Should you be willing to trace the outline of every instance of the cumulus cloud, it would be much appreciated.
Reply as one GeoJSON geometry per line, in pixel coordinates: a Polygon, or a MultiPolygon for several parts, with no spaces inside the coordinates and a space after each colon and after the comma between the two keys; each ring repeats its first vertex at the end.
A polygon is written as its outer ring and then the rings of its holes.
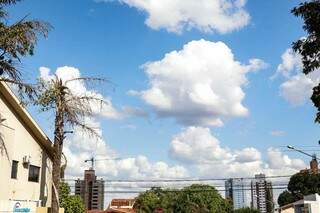
{"type": "MultiPolygon", "coordinates": [[[[103,139],[101,123],[94,118],[84,118],[87,125],[95,129],[101,138],[93,138],[85,133],[81,128],[74,128],[74,134],[71,138],[67,138],[64,149],[64,152],[68,159],[67,175],[73,177],[82,176],[83,170],[90,166],[84,163],[84,161],[89,159],[93,156],[99,156],[104,159],[112,159],[107,161],[99,163],[97,162],[96,167],[101,176],[109,176],[131,178],[138,178],[151,177],[158,178],[183,177],[187,175],[186,169],[180,166],[175,166],[171,167],[164,162],[151,163],[146,157],[142,156],[131,158],[126,158],[119,160],[113,160],[119,157],[116,151],[109,147],[107,143],[103,139]]],[[[144,111],[138,108],[124,107],[121,113],[113,108],[110,98],[103,97],[103,95],[93,90],[88,89],[83,81],[74,81],[66,83],[74,94],[82,95],[87,94],[95,96],[105,100],[107,104],[105,104],[101,107],[96,103],[92,103],[93,110],[97,115],[101,115],[105,117],[117,119],[123,117],[123,114],[146,117],[147,115],[144,111]]],[[[50,69],[45,67],[40,67],[40,77],[44,80],[50,80],[57,76],[63,81],[81,77],[81,73],[77,68],[65,66],[57,69],[54,75],[50,73],[50,69]]]]}
{"type": "Polygon", "coordinates": [[[276,137],[281,137],[286,135],[286,132],[281,130],[274,130],[270,132],[270,135],[276,137]]]}
{"type": "MultiPolygon", "coordinates": [[[[91,162],[85,163],[85,161],[94,157],[99,160],[95,162],[95,168],[97,176],[105,180],[116,179],[134,180],[139,179],[167,179],[184,178],[189,176],[187,169],[182,166],[177,165],[171,166],[166,163],[161,161],[153,162],[146,157],[142,155],[131,157],[123,157],[116,152],[116,150],[112,149],[103,138],[100,121],[89,119],[88,118],[87,123],[95,127],[102,138],[93,138],[84,133],[82,129],[76,128],[73,135],[65,141],[64,149],[63,151],[67,158],[66,179],[79,178],[83,177],[83,171],[91,166],[91,162]]],[[[143,191],[153,186],[148,183],[136,183],[108,182],[105,186],[105,191],[112,191],[112,194],[107,193],[105,204],[108,205],[112,198],[132,198],[138,195],[137,193],[113,193],[117,191],[143,191]]],[[[157,184],[165,187],[165,183],[160,183],[157,184]]],[[[70,184],[74,184],[71,181],[70,184]]]]}
{"type": "Polygon", "coordinates": [[[296,53],[291,49],[287,49],[282,56],[282,63],[278,66],[277,71],[275,75],[271,77],[272,79],[280,75],[284,77],[285,81],[280,85],[280,95],[287,101],[294,106],[302,105],[307,102],[310,98],[312,94],[312,90],[320,81],[320,70],[317,70],[305,76],[302,72],[303,64],[302,66],[301,56],[297,53],[296,53]]]}
{"type": "Polygon", "coordinates": [[[228,150],[221,148],[220,143],[211,133],[209,129],[205,128],[189,127],[187,130],[179,134],[172,139],[170,153],[172,157],[180,161],[191,163],[206,163],[209,161],[220,161],[224,159],[232,157],[228,150]]]}
{"type": "Polygon", "coordinates": [[[160,117],[173,117],[180,123],[187,125],[204,125],[219,126],[223,125],[223,120],[227,118],[248,116],[249,111],[242,103],[245,97],[245,93],[242,88],[248,83],[247,74],[252,71],[256,71],[266,67],[266,63],[259,59],[251,59],[248,64],[242,64],[236,60],[230,48],[222,42],[211,42],[203,40],[193,41],[185,45],[181,51],[173,51],[167,54],[160,61],[148,62],[143,67],[149,79],[150,88],[144,91],[138,92],[131,91],[129,94],[140,95],[145,102],[153,107],[153,108],[160,117]]]}
{"type": "Polygon", "coordinates": [[[194,28],[204,32],[211,32],[228,33],[242,28],[248,24],[251,17],[245,9],[246,0],[167,0],[98,0],[101,2],[117,1],[144,12],[148,14],[145,24],[154,30],[165,29],[170,32],[179,33],[194,28]]]}
{"type": "MultiPolygon", "coordinates": [[[[88,168],[90,165],[83,162],[95,155],[97,159],[109,159],[111,160],[97,161],[95,167],[99,176],[111,178],[110,177],[138,179],[141,178],[178,178],[187,176],[187,170],[181,166],[170,166],[164,162],[150,162],[146,156],[140,156],[129,158],[121,158],[117,152],[110,147],[108,145],[106,141],[98,138],[94,139],[86,134],[80,129],[75,129],[75,134],[70,138],[68,138],[65,144],[64,151],[68,160],[67,175],[74,177],[78,177],[83,175],[83,170],[88,168]]],[[[90,119],[86,121],[96,128],[102,136],[101,125],[98,121],[90,119]]]]}
{"type": "Polygon", "coordinates": [[[201,176],[216,177],[243,177],[252,176],[258,173],[264,173],[268,175],[287,174],[291,174],[305,168],[305,165],[303,161],[298,159],[290,159],[287,155],[283,155],[280,150],[272,148],[267,149],[267,160],[262,159],[261,153],[256,149],[252,147],[248,147],[240,150],[232,150],[227,147],[222,147],[219,140],[212,134],[209,128],[197,127],[189,127],[172,139],[170,152],[170,156],[178,161],[188,165],[194,165],[201,176]],[[214,171],[220,171],[215,173],[214,171]]]}
{"type": "Polygon", "coordinates": [[[287,155],[283,155],[278,149],[273,148],[269,148],[267,154],[268,154],[268,158],[269,168],[273,170],[277,170],[285,168],[288,169],[292,169],[293,171],[298,170],[305,167],[305,163],[302,160],[298,159],[290,159],[287,155]]]}

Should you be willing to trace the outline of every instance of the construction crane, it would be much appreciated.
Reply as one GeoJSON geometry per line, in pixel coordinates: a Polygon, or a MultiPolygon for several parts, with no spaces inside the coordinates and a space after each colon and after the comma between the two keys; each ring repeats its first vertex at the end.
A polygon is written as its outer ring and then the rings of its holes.
{"type": "Polygon", "coordinates": [[[95,162],[100,161],[106,161],[117,160],[121,160],[121,158],[112,158],[100,159],[96,159],[93,157],[89,159],[84,161],[86,163],[91,162],[91,165],[90,170],[94,170],[95,162]]]}

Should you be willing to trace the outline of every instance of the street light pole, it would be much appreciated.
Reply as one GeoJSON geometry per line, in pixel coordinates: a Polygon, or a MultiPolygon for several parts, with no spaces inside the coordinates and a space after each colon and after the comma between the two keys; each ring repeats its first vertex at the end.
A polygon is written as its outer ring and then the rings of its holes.
{"type": "Polygon", "coordinates": [[[312,158],[313,159],[320,160],[319,158],[317,158],[315,154],[313,155],[310,154],[296,148],[292,146],[288,145],[287,148],[298,152],[308,156],[312,158]]]}

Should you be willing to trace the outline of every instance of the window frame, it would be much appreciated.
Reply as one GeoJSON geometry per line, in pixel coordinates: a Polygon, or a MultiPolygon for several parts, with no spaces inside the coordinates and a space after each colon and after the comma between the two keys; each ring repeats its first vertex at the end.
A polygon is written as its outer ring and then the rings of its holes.
{"type": "Polygon", "coordinates": [[[11,172],[11,179],[18,179],[18,171],[19,161],[13,160],[12,159],[11,172]]]}
{"type": "Polygon", "coordinates": [[[31,182],[38,183],[40,178],[40,169],[42,168],[34,165],[29,165],[28,174],[28,181],[31,182]],[[35,177],[33,176],[37,175],[37,177],[35,177]],[[37,173],[35,172],[36,170],[37,172],[37,173]]]}

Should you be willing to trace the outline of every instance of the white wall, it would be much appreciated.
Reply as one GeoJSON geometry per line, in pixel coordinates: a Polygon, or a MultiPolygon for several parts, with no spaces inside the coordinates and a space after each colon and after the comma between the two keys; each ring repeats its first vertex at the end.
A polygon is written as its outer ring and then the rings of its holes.
{"type": "Polygon", "coordinates": [[[0,115],[7,120],[3,123],[7,126],[1,126],[0,130],[4,137],[4,141],[8,150],[9,156],[9,161],[4,152],[0,153],[0,201],[17,200],[21,200],[36,201],[40,200],[41,190],[44,193],[41,193],[49,199],[43,204],[50,207],[51,191],[51,176],[49,171],[51,171],[51,162],[41,147],[36,141],[35,139],[15,115],[1,98],[0,95],[0,115]],[[22,161],[24,156],[30,156],[30,164],[36,166],[41,167],[39,181],[38,183],[28,182],[28,168],[23,168],[22,161]],[[19,161],[17,179],[11,179],[11,164],[12,160],[19,161]],[[41,188],[45,191],[39,189],[41,188]]]}

